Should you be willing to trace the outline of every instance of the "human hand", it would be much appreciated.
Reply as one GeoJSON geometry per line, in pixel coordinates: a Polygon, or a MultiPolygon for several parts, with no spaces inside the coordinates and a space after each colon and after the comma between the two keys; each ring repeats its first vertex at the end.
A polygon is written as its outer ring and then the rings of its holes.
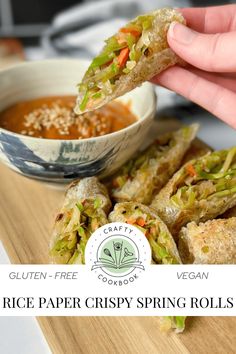
{"type": "Polygon", "coordinates": [[[187,24],[191,29],[178,23],[172,23],[168,32],[168,43],[175,53],[189,64],[185,68],[176,66],[170,68],[153,78],[152,82],[168,88],[189,99],[203,107],[236,129],[236,26],[236,5],[203,8],[186,8],[180,10],[187,22],[187,24]]]}

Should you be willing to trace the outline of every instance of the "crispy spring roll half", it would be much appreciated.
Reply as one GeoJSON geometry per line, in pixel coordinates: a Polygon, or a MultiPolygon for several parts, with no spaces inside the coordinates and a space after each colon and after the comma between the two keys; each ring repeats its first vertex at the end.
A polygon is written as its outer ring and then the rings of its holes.
{"type": "Polygon", "coordinates": [[[150,208],[140,203],[130,202],[125,202],[123,203],[117,203],[114,209],[109,216],[109,221],[114,222],[124,222],[135,226],[142,231],[147,238],[150,244],[152,251],[152,257],[155,263],[162,264],[181,264],[181,262],[176,245],[171,235],[166,226],[158,216],[156,212],[150,208]]]}
{"type": "Polygon", "coordinates": [[[50,256],[52,263],[63,264],[72,264],[76,263],[80,264],[84,264],[84,252],[86,244],[91,234],[99,227],[107,223],[107,216],[111,207],[111,203],[105,186],[100,183],[96,177],[89,177],[73,182],[70,186],[65,197],[64,203],[56,219],[50,244],[50,256]]]}
{"type": "Polygon", "coordinates": [[[159,317],[160,323],[160,329],[164,332],[166,332],[172,329],[174,329],[176,333],[181,333],[183,332],[185,328],[185,324],[186,316],[167,316],[163,317],[159,317]]]}
{"type": "MultiPolygon", "coordinates": [[[[129,223],[134,225],[141,230],[148,239],[152,250],[152,256],[154,263],[163,264],[181,264],[181,262],[176,245],[165,224],[161,220],[155,212],[148,207],[139,203],[129,202],[125,202],[116,204],[114,211],[109,214],[109,221],[113,222],[117,221],[129,223]]],[[[160,330],[166,331],[173,329],[178,333],[183,332],[185,325],[185,317],[181,316],[170,316],[166,317],[160,317],[160,330]]]]}
{"type": "Polygon", "coordinates": [[[213,151],[209,146],[199,139],[197,138],[195,138],[192,142],[184,157],[182,161],[182,165],[183,165],[191,160],[196,159],[205,155],[213,151]]]}
{"type": "Polygon", "coordinates": [[[151,205],[158,213],[158,214],[167,225],[173,236],[177,236],[181,227],[192,221],[199,222],[203,222],[214,218],[223,213],[228,209],[236,205],[236,146],[227,150],[216,151],[206,155],[198,159],[192,160],[184,165],[171,179],[166,185],[155,197],[151,205]]]}
{"type": "Polygon", "coordinates": [[[198,225],[194,222],[189,223],[187,226],[182,228],[179,237],[179,252],[184,263],[205,264],[236,264],[236,216],[228,219],[220,219],[210,220],[204,223],[198,225]]]}
{"type": "Polygon", "coordinates": [[[93,110],[118,97],[123,95],[167,68],[181,61],[169,47],[167,40],[167,32],[171,22],[176,21],[184,24],[186,22],[180,12],[170,8],[165,8],[143,15],[139,16],[120,29],[118,33],[107,39],[104,47],[99,55],[93,59],[79,86],[79,92],[75,112],[79,114],[91,110],[93,110]]]}
{"type": "Polygon", "coordinates": [[[112,196],[115,200],[120,202],[125,201],[134,201],[149,205],[154,194],[156,194],[164,186],[180,166],[184,155],[188,149],[198,130],[198,124],[194,124],[187,127],[184,127],[172,133],[165,134],[158,139],[145,150],[136,157],[131,160],[121,168],[112,180],[112,196]]]}

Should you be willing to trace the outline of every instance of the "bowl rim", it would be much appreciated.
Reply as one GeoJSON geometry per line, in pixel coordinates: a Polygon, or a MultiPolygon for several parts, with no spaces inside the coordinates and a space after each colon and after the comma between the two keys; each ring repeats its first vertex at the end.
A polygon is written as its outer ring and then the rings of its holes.
{"type": "MultiPolygon", "coordinates": [[[[81,139],[53,139],[34,137],[13,132],[4,128],[0,127],[0,134],[3,130],[4,133],[28,140],[33,140],[43,142],[51,142],[60,143],[58,142],[67,143],[81,143],[91,141],[107,139],[107,137],[114,137],[125,133],[133,129],[139,125],[144,121],[153,118],[156,112],[157,96],[154,89],[154,85],[149,82],[144,82],[149,85],[148,90],[150,91],[151,99],[152,100],[147,111],[135,122],[128,126],[117,131],[96,137],[87,138],[81,139]]],[[[57,59],[51,58],[53,59],[49,59],[19,63],[6,69],[0,70],[0,78],[2,74],[6,74],[10,71],[17,70],[25,66],[35,66],[43,64],[51,64],[54,62],[60,62],[64,61],[66,63],[72,62],[74,63],[76,62],[84,64],[89,63],[89,61],[84,59],[68,58],[63,58],[57,59]]],[[[121,98],[119,97],[116,99],[118,100],[121,98]]]]}

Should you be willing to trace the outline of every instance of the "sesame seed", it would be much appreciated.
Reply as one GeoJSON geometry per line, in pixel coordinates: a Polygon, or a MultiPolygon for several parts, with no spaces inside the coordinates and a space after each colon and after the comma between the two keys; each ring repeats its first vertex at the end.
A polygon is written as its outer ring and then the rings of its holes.
{"type": "Polygon", "coordinates": [[[102,115],[96,112],[89,112],[82,115],[76,115],[73,110],[73,103],[64,107],[62,101],[57,100],[49,106],[45,104],[24,116],[24,126],[26,129],[21,130],[21,134],[33,136],[33,135],[43,137],[43,131],[47,132],[52,129],[56,130],[61,136],[66,136],[71,134],[71,130],[78,132],[78,138],[86,138],[103,135],[109,133],[111,128],[110,122],[102,115]]]}

